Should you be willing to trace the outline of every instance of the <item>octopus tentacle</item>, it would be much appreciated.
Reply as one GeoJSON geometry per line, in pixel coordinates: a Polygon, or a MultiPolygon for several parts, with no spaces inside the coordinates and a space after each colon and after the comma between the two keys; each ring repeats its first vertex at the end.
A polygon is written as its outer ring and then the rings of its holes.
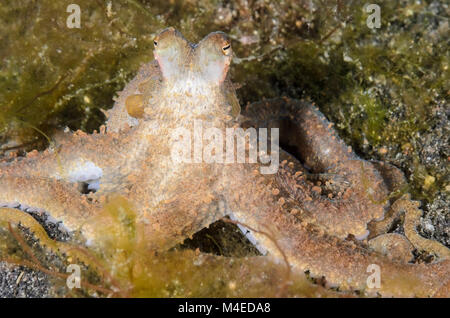
{"type": "Polygon", "coordinates": [[[351,234],[361,239],[367,236],[367,224],[374,216],[362,213],[366,207],[364,202],[359,201],[360,197],[356,193],[351,196],[349,190],[344,196],[331,199],[321,194],[320,188],[310,184],[309,185],[304,176],[292,174],[282,166],[277,175],[277,180],[280,186],[288,192],[290,198],[294,200],[299,208],[303,211],[302,216],[311,223],[319,224],[325,228],[327,232],[342,238],[344,238],[351,234]]]}
{"type": "Polygon", "coordinates": [[[101,211],[100,203],[90,202],[87,197],[80,194],[76,186],[56,180],[50,180],[46,178],[28,177],[20,177],[0,176],[0,202],[2,206],[13,207],[18,207],[45,212],[54,219],[63,221],[63,225],[70,231],[80,231],[84,238],[95,241],[97,232],[94,225],[90,222],[90,218],[99,216],[101,211]]]}
{"type": "Polygon", "coordinates": [[[114,133],[105,134],[103,129],[100,133],[88,134],[78,131],[73,134],[65,133],[59,144],[52,149],[48,149],[40,153],[33,151],[23,158],[19,158],[13,161],[0,163],[0,176],[27,177],[33,177],[53,179],[73,183],[84,182],[93,184],[93,188],[104,194],[121,191],[127,182],[127,177],[136,171],[146,157],[147,145],[140,145],[141,133],[135,129],[130,129],[126,131],[122,131],[121,135],[114,133]],[[131,149],[136,153],[136,157],[130,159],[128,154],[131,149]]]}
{"type": "Polygon", "coordinates": [[[395,210],[404,210],[405,218],[404,224],[404,228],[405,234],[408,239],[417,249],[421,251],[425,251],[437,255],[441,259],[450,259],[450,250],[439,242],[422,237],[417,231],[417,227],[420,223],[420,219],[423,212],[419,208],[420,202],[411,200],[409,195],[405,195],[400,199],[395,202],[392,208],[395,210]]]}
{"type": "Polygon", "coordinates": [[[338,286],[342,289],[353,289],[362,290],[370,293],[367,283],[369,275],[368,271],[369,265],[374,264],[380,267],[381,273],[381,287],[373,291],[385,296],[431,296],[439,291],[447,282],[450,278],[450,262],[446,260],[431,264],[406,264],[372,251],[363,245],[341,239],[327,234],[319,227],[307,223],[290,213],[284,206],[284,200],[277,199],[268,186],[273,180],[260,181],[261,176],[257,176],[248,170],[245,177],[234,180],[245,180],[239,186],[243,189],[248,189],[237,199],[230,196],[230,206],[236,218],[243,223],[259,230],[271,233],[271,238],[257,233],[252,233],[264,247],[268,250],[270,255],[282,260],[282,256],[276,247],[281,246],[291,265],[298,270],[309,271],[315,276],[324,276],[328,283],[334,286],[338,286]],[[272,239],[277,240],[277,246],[273,244],[272,239]],[[247,192],[252,194],[250,198],[247,192]]]}
{"type": "Polygon", "coordinates": [[[337,171],[346,168],[341,163],[357,159],[357,157],[352,151],[339,137],[336,132],[332,129],[332,125],[316,107],[307,102],[286,98],[278,98],[255,103],[248,105],[245,110],[244,116],[241,120],[243,126],[247,126],[273,128],[279,128],[280,132],[281,144],[287,146],[286,150],[293,149],[293,154],[298,156],[300,160],[314,172],[320,172],[337,171]]]}
{"type": "MultiPolygon", "coordinates": [[[[142,258],[145,254],[140,252],[133,256],[135,262],[129,262],[128,266],[132,268],[136,262],[140,266],[146,266],[148,276],[154,280],[159,270],[163,270],[164,277],[177,276],[179,268],[195,273],[200,276],[206,271],[216,282],[219,277],[223,276],[222,280],[229,281],[231,287],[229,296],[240,296],[248,294],[248,289],[260,292],[260,288],[264,288],[267,296],[274,296],[333,297],[346,297],[353,296],[349,293],[337,292],[312,283],[302,273],[286,276],[286,269],[270,259],[263,257],[249,257],[236,259],[186,250],[169,252],[162,257],[160,262],[164,263],[166,256],[170,261],[178,263],[177,271],[169,271],[166,267],[155,265],[152,254],[147,254],[149,258],[142,258]],[[247,273],[256,269],[264,275],[265,279],[257,280],[251,279],[247,273]],[[270,290],[264,287],[269,282],[275,288],[270,290]],[[200,265],[204,271],[197,271],[200,265]]],[[[153,288],[149,286],[135,285],[135,281],[123,283],[120,276],[115,278],[114,263],[109,263],[105,266],[100,258],[87,249],[83,250],[69,243],[56,241],[50,238],[40,224],[28,214],[14,209],[2,208],[0,212],[0,227],[8,228],[9,224],[14,225],[20,224],[31,231],[35,238],[39,240],[39,246],[43,247],[70,263],[81,262],[90,268],[102,273],[106,281],[101,280],[101,285],[85,284],[81,287],[98,291],[110,296],[137,296],[142,295],[142,288],[153,288]],[[111,283],[113,288],[108,288],[111,283]]],[[[10,251],[8,245],[0,245],[0,260],[5,260],[13,264],[23,264],[26,257],[19,255],[9,256],[10,251]]],[[[56,277],[65,277],[63,273],[48,270],[37,259],[37,264],[32,263],[33,268],[44,270],[56,277]]],[[[185,275],[183,283],[188,283],[198,281],[199,277],[185,275]]],[[[30,248],[29,252],[33,253],[34,249],[30,248]]]]}
{"type": "Polygon", "coordinates": [[[367,223],[374,219],[381,219],[388,207],[388,193],[380,172],[369,162],[359,159],[353,151],[341,140],[332,126],[316,107],[306,102],[285,98],[281,98],[252,104],[246,107],[245,115],[241,120],[244,126],[279,128],[282,147],[285,143],[298,158],[309,170],[304,168],[298,169],[299,164],[285,166],[289,173],[281,172],[280,181],[295,200],[312,216],[308,221],[314,221],[324,226],[333,234],[344,238],[350,233],[363,240],[368,234],[367,223]]]}
{"type": "MultiPolygon", "coordinates": [[[[97,268],[97,264],[93,262],[91,257],[81,251],[80,248],[68,243],[56,241],[50,238],[44,229],[31,215],[20,210],[8,208],[0,208],[0,226],[3,228],[8,228],[10,224],[20,225],[30,230],[33,234],[35,238],[39,240],[39,244],[49,249],[57,255],[62,256],[62,254],[69,258],[76,259],[93,268],[97,268]]],[[[4,253],[0,250],[0,254],[7,254],[7,252],[4,253]]],[[[9,246],[3,246],[6,248],[9,246]]]]}

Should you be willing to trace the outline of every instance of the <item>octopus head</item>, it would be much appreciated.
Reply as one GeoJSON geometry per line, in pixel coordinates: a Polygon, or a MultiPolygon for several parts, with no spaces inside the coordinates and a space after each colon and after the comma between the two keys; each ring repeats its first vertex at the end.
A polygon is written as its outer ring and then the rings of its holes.
{"type": "Polygon", "coordinates": [[[221,32],[213,32],[208,35],[196,46],[192,62],[192,71],[198,76],[200,80],[208,83],[212,85],[220,85],[226,78],[233,55],[230,38],[225,33],[221,32]]]}
{"type": "Polygon", "coordinates": [[[228,110],[220,108],[228,101],[227,88],[224,84],[233,56],[230,38],[224,32],[214,32],[209,34],[197,44],[192,44],[185,39],[182,34],[173,28],[168,28],[159,33],[155,38],[154,56],[158,63],[162,76],[162,91],[158,100],[174,113],[186,115],[190,112],[194,115],[217,114],[228,110]]]}
{"type": "Polygon", "coordinates": [[[180,32],[171,27],[160,32],[154,39],[154,56],[158,63],[165,81],[169,82],[173,82],[183,78],[191,55],[194,46],[186,40],[180,32]]]}

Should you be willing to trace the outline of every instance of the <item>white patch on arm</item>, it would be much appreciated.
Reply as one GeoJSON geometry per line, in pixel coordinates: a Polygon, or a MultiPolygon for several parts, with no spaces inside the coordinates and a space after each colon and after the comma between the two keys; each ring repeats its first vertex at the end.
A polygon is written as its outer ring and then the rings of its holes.
{"type": "Polygon", "coordinates": [[[93,162],[89,161],[84,161],[86,162],[81,162],[76,165],[74,169],[70,170],[68,174],[70,182],[84,182],[88,184],[88,190],[98,190],[100,187],[100,180],[103,174],[102,169],[94,164],[93,162]]]}

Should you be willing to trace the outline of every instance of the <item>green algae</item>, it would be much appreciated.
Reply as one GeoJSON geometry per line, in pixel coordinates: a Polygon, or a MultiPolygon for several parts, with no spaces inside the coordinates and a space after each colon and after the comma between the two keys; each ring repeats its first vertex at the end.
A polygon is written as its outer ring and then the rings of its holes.
{"type": "Polygon", "coordinates": [[[146,247],[146,241],[131,204],[121,197],[113,197],[105,206],[103,219],[96,218],[99,228],[105,232],[95,249],[78,246],[72,242],[57,242],[49,238],[42,227],[30,216],[25,213],[6,209],[2,212],[13,214],[13,218],[0,213],[0,261],[6,261],[12,264],[22,265],[46,273],[52,280],[54,296],[88,297],[300,297],[350,297],[352,293],[338,293],[313,284],[302,274],[291,273],[286,264],[277,264],[264,257],[226,257],[200,253],[198,250],[182,249],[177,248],[166,252],[158,252],[150,250],[146,247]],[[79,288],[68,289],[67,284],[70,274],[65,270],[70,263],[80,266],[81,284],[79,288]],[[28,239],[23,235],[28,232],[28,239]]]}
{"type": "Polygon", "coordinates": [[[449,85],[448,22],[445,16],[449,9],[445,6],[437,10],[444,10],[443,16],[431,12],[431,1],[418,4],[412,1],[393,2],[383,1],[379,3],[382,11],[382,27],[378,29],[369,29],[366,24],[367,14],[362,10],[364,3],[360,1],[350,1],[341,10],[340,15],[318,8],[312,18],[306,11],[299,11],[306,21],[311,21],[312,30],[284,36],[282,49],[263,58],[239,65],[234,77],[240,82],[246,83],[239,92],[242,100],[251,101],[283,95],[299,98],[305,98],[315,102],[330,120],[335,123],[342,137],[364,158],[388,161],[402,168],[411,182],[411,190],[416,198],[429,201],[448,184],[447,156],[443,153],[433,164],[426,163],[420,155],[422,148],[418,136],[431,133],[436,121],[435,110],[444,108],[447,103],[449,85]],[[424,179],[430,175],[437,179],[433,186],[424,186],[424,179]]]}
{"type": "Polygon", "coordinates": [[[65,25],[68,15],[65,2],[43,1],[3,1],[0,6],[1,26],[0,30],[2,67],[0,71],[0,103],[2,111],[0,117],[1,126],[0,131],[3,135],[7,132],[11,135],[19,135],[19,141],[27,141],[38,134],[30,128],[31,125],[49,133],[55,128],[67,125],[74,130],[79,128],[90,131],[96,128],[105,120],[100,109],[109,107],[112,103],[112,97],[125,83],[131,77],[131,73],[142,63],[152,59],[151,53],[148,49],[152,38],[151,17],[144,15],[135,16],[131,5],[124,3],[117,7],[118,12],[109,17],[103,4],[95,1],[80,1],[82,28],[72,30],[65,25]],[[135,23],[135,34],[122,31],[122,21],[128,21],[132,16],[135,23]],[[21,124],[22,121],[28,122],[28,126],[21,124]]]}

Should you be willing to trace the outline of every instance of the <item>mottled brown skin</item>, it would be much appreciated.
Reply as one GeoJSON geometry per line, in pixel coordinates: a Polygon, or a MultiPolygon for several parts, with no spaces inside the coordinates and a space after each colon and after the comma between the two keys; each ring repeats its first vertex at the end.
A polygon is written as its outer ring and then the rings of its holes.
{"type": "Polygon", "coordinates": [[[34,153],[19,161],[5,163],[0,166],[0,202],[7,203],[17,202],[23,205],[42,208],[72,230],[78,229],[94,246],[102,233],[98,228],[102,207],[108,194],[121,194],[132,202],[144,227],[149,246],[156,250],[167,250],[218,219],[230,214],[250,230],[260,246],[268,251],[267,257],[288,262],[295,271],[307,271],[319,278],[323,276],[328,284],[344,290],[358,290],[368,295],[397,296],[449,296],[449,250],[435,242],[418,238],[412,220],[406,234],[415,247],[433,252],[442,259],[431,264],[411,264],[406,261],[410,249],[403,236],[382,236],[388,220],[402,211],[407,215],[412,211],[417,214],[417,206],[405,196],[395,203],[389,194],[400,187],[403,181],[401,174],[391,166],[362,160],[340,140],[332,126],[316,108],[308,103],[284,98],[250,105],[242,116],[238,116],[239,110],[233,86],[227,76],[232,54],[229,38],[221,32],[211,33],[195,46],[186,41],[175,29],[166,29],[155,38],[155,61],[142,67],[137,76],[119,95],[114,108],[110,111],[106,131],[91,135],[81,133],[69,134],[57,145],[43,153],[34,153]],[[277,174],[264,175],[259,172],[260,164],[176,163],[171,160],[172,131],[180,126],[192,130],[194,119],[203,119],[204,125],[219,128],[223,133],[227,127],[280,127],[283,143],[294,149],[300,161],[287,152],[280,150],[281,163],[277,174]],[[87,162],[102,170],[100,190],[88,195],[80,193],[72,173],[87,162]],[[381,288],[367,289],[367,268],[371,263],[381,267],[381,288]],[[378,239],[370,246],[367,242],[367,234],[378,239]]]}
{"type": "MultiPolygon", "coordinates": [[[[292,226],[281,233],[286,238],[290,235],[294,244],[283,250],[292,253],[292,262],[298,262],[298,267],[309,270],[314,276],[324,276],[333,286],[337,280],[339,288],[364,289],[363,277],[367,277],[366,269],[369,264],[377,264],[381,267],[382,275],[381,290],[371,290],[385,296],[411,296],[448,295],[449,251],[446,247],[434,241],[420,237],[415,229],[421,213],[417,202],[410,200],[408,196],[390,196],[395,191],[401,189],[405,181],[401,172],[393,166],[377,162],[367,162],[357,157],[352,150],[341,141],[329,123],[316,107],[304,102],[284,98],[252,104],[244,111],[243,126],[262,127],[280,127],[281,143],[296,152],[303,165],[294,158],[288,158],[289,163],[283,162],[277,178],[279,190],[283,210],[289,211],[293,219],[286,218],[281,222],[281,213],[271,214],[265,224],[287,224],[291,222],[292,226]],[[423,264],[415,265],[409,263],[413,257],[412,252],[414,248],[432,253],[439,257],[441,261],[428,265],[423,264]],[[405,214],[405,232],[407,237],[397,234],[385,234],[395,218],[400,212],[405,214]],[[370,229],[369,240],[357,241],[348,238],[360,235],[366,228],[370,229]],[[443,278],[442,285],[430,286],[437,277],[443,278]],[[327,190],[327,183],[338,184],[337,189],[327,190]],[[362,285],[356,283],[359,274],[362,285]],[[317,179],[323,183],[317,188],[317,179]],[[384,220],[376,221],[384,216],[384,220]]],[[[253,226],[252,221],[244,216],[242,221],[253,226]]]]}

